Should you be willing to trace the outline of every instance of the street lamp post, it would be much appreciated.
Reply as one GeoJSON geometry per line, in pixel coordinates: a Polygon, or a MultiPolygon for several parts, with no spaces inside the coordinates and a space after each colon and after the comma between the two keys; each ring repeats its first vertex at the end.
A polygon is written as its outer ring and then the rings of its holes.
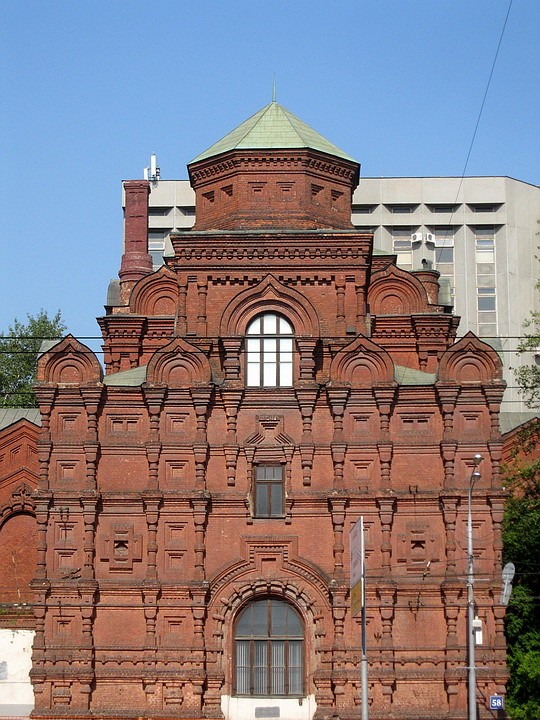
{"type": "Polygon", "coordinates": [[[476,705],[476,680],[474,614],[475,609],[474,594],[474,562],[473,539],[472,516],[472,494],[475,482],[481,477],[478,467],[483,458],[480,454],[476,454],[473,459],[473,468],[470,479],[468,491],[468,511],[467,534],[467,555],[468,559],[467,574],[467,602],[468,606],[467,615],[468,653],[468,720],[477,720],[476,705]]]}

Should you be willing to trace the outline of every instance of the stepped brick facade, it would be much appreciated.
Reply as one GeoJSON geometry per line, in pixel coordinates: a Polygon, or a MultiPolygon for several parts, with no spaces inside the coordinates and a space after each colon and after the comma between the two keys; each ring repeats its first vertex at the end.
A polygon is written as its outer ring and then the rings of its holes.
{"type": "Polygon", "coordinates": [[[504,386],[498,354],[471,334],[456,342],[457,318],[438,302],[438,273],[430,270],[408,273],[396,267],[395,257],[373,253],[372,237],[350,226],[351,196],[358,179],[358,164],[315,143],[281,148],[270,135],[267,148],[226,146],[191,163],[188,170],[198,199],[195,229],[173,233],[167,265],[152,273],[146,251],[148,182],[126,182],[126,231],[118,300],[99,321],[104,341],[105,377],[94,353],[69,335],[39,359],[37,393],[43,422],[37,446],[40,472],[35,501],[38,558],[34,581],[36,633],[32,675],[36,719],[280,718],[287,720],[360,717],[360,619],[351,615],[348,535],[361,515],[366,527],[367,645],[370,719],[463,720],[467,717],[466,526],[469,484],[477,452],[484,456],[472,496],[477,613],[483,625],[483,642],[476,651],[478,716],[490,718],[485,699],[506,685],[504,609],[499,605],[503,495],[500,477],[502,446],[498,418],[504,386]]]}

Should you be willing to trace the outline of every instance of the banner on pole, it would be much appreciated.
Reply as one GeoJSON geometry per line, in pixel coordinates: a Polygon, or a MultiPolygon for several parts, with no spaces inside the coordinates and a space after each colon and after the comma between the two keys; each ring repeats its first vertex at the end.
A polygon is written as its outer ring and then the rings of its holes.
{"type": "Polygon", "coordinates": [[[363,585],[361,580],[356,585],[352,587],[350,592],[351,604],[351,611],[353,617],[360,615],[363,605],[363,585]]]}
{"type": "Polygon", "coordinates": [[[364,539],[363,516],[353,526],[350,533],[350,586],[351,608],[352,616],[354,617],[360,614],[364,603],[364,539]]]}

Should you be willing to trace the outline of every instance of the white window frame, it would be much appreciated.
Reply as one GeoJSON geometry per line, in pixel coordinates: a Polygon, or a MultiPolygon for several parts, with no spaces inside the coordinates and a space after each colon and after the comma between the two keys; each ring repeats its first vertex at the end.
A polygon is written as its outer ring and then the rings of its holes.
{"type": "Polygon", "coordinates": [[[274,312],[267,312],[256,316],[249,324],[246,331],[246,386],[263,388],[292,387],[293,383],[293,356],[294,328],[284,316],[274,312]]]}
{"type": "Polygon", "coordinates": [[[398,266],[406,268],[412,268],[413,257],[412,250],[412,243],[413,227],[409,226],[402,227],[398,226],[394,226],[390,229],[392,241],[392,251],[397,257],[397,262],[398,266]]]}

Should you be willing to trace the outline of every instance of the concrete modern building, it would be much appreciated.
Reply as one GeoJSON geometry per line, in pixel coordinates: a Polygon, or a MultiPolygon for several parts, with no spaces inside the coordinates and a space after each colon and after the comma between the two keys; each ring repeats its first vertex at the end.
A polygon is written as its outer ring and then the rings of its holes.
{"type": "MultiPolygon", "coordinates": [[[[501,355],[507,387],[503,403],[503,412],[524,411],[511,368],[536,361],[532,355],[516,357],[517,338],[523,333],[523,322],[533,310],[540,310],[540,296],[536,287],[539,266],[534,259],[540,240],[540,188],[508,177],[466,177],[362,178],[353,196],[352,221],[356,229],[374,233],[374,249],[386,252],[396,252],[398,266],[408,270],[419,270],[424,267],[437,269],[441,275],[440,302],[454,305],[454,311],[461,319],[459,334],[471,331],[491,343],[501,355]]],[[[173,229],[187,230],[195,223],[195,195],[188,180],[157,180],[152,181],[149,202],[149,249],[156,269],[163,263],[163,255],[172,252],[168,237],[173,229]]]]}

